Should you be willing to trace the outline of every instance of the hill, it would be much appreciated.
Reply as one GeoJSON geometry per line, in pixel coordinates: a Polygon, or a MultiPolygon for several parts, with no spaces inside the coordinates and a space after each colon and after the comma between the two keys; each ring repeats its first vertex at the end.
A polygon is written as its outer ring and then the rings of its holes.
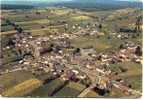
{"type": "Polygon", "coordinates": [[[2,4],[1,7],[1,9],[8,9],[6,10],[11,9],[31,9],[35,7],[31,5],[24,5],[20,4],[22,5],[12,4],[2,4]]]}

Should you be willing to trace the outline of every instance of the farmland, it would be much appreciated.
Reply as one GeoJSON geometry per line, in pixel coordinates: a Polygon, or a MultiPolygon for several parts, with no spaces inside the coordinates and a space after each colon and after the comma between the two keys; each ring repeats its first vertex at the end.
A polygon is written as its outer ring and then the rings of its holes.
{"type": "Polygon", "coordinates": [[[54,97],[77,97],[80,93],[81,92],[85,89],[85,86],[84,86],[77,83],[71,82],[68,84],[55,94],[54,97]]]}
{"type": "Polygon", "coordinates": [[[42,84],[39,80],[35,79],[31,79],[26,81],[22,83],[21,83],[10,89],[2,93],[2,95],[10,97],[11,96],[18,96],[16,97],[20,96],[24,96],[23,95],[28,93],[32,91],[33,89],[37,88],[42,84]]]}
{"type": "Polygon", "coordinates": [[[140,27],[140,18],[142,10],[137,8],[130,8],[106,10],[97,10],[89,8],[85,10],[79,9],[74,9],[71,7],[38,7],[40,8],[22,9],[10,9],[2,10],[2,16],[1,20],[2,22],[0,36],[1,34],[1,45],[2,49],[0,52],[0,96],[9,97],[43,97],[41,98],[52,97],[56,98],[59,97],[71,98],[80,97],[105,97],[110,98],[114,97],[118,98],[125,97],[140,97],[142,90],[142,52],[141,48],[142,41],[140,27]]]}
{"type": "Polygon", "coordinates": [[[58,79],[52,81],[51,82],[46,84],[46,85],[43,86],[38,88],[35,90],[29,95],[27,96],[36,97],[49,97],[59,90],[61,88],[64,86],[65,82],[58,79]]]}
{"type": "Polygon", "coordinates": [[[3,91],[8,89],[12,87],[25,81],[26,80],[33,78],[35,77],[29,72],[23,71],[18,71],[16,72],[10,73],[0,76],[0,83],[4,88],[4,90],[3,91]]]}

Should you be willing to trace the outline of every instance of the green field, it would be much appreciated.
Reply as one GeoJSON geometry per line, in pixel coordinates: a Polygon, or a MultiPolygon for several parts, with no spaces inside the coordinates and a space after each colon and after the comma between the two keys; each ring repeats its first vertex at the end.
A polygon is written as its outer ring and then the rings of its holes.
{"type": "Polygon", "coordinates": [[[112,65],[111,66],[112,71],[116,72],[120,72],[118,76],[123,78],[125,81],[126,82],[129,84],[131,84],[133,89],[141,91],[142,89],[142,65],[137,63],[131,62],[125,62],[121,63],[112,65]],[[123,71],[122,73],[120,68],[128,69],[126,70],[128,71],[124,73],[123,71]]]}
{"type": "Polygon", "coordinates": [[[42,86],[35,90],[31,93],[26,96],[37,97],[50,97],[52,95],[54,95],[52,94],[56,92],[65,85],[65,82],[60,80],[61,79],[56,79],[42,86]]]}
{"type": "Polygon", "coordinates": [[[123,63],[120,65],[128,69],[128,72],[121,74],[120,76],[124,78],[126,82],[127,81],[130,85],[131,84],[133,89],[141,91],[142,89],[142,65],[137,63],[131,62],[127,62],[123,63]]]}
{"type": "Polygon", "coordinates": [[[85,88],[85,86],[81,84],[73,82],[71,82],[68,84],[60,90],[55,94],[54,93],[54,97],[77,97],[85,88]]]}
{"type": "Polygon", "coordinates": [[[14,29],[11,25],[4,25],[6,26],[1,26],[1,32],[3,32],[10,31],[14,29]]]}
{"type": "Polygon", "coordinates": [[[94,36],[89,37],[91,36],[82,36],[80,37],[79,37],[75,39],[71,40],[72,41],[72,45],[78,48],[83,48],[93,46],[97,52],[100,52],[110,48],[111,46],[109,42],[105,37],[99,38],[99,39],[94,36]]]}
{"type": "Polygon", "coordinates": [[[32,73],[25,71],[17,71],[15,72],[14,72],[6,74],[0,76],[0,85],[4,88],[3,92],[4,91],[12,87],[25,81],[26,80],[27,80],[35,77],[32,75],[32,73]]]}

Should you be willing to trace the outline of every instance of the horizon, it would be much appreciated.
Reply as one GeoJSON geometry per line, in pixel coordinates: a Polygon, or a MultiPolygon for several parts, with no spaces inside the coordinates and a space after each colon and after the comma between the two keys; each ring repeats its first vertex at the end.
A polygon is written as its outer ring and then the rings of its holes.
{"type": "MultiPolygon", "coordinates": [[[[53,3],[62,2],[66,2],[77,1],[75,0],[0,0],[2,5],[2,2],[4,4],[8,4],[6,3],[10,4],[23,3],[53,3]]],[[[122,1],[125,2],[123,1],[134,2],[143,2],[143,0],[113,0],[116,1],[122,1]]],[[[85,0],[83,0],[83,1],[84,1],[85,0]]],[[[91,0],[89,0],[89,1],[90,1],[91,0]]]]}

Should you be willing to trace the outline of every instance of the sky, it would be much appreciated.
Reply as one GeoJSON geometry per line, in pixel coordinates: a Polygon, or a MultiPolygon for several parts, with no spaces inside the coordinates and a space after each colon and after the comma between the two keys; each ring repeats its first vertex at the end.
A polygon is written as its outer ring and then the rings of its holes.
{"type": "MultiPolygon", "coordinates": [[[[72,1],[76,1],[74,0],[0,0],[1,1],[3,2],[1,3],[16,3],[16,2],[20,3],[25,2],[23,3],[34,2],[38,2],[36,3],[41,2],[52,3],[57,2],[61,2],[65,1],[63,2],[67,1],[65,2],[72,1]]],[[[143,0],[115,0],[118,1],[142,1],[143,3],[143,0]]],[[[89,1],[90,1],[91,0],[89,0],[89,1]]],[[[107,1],[108,1],[109,0],[107,0],[107,1]]]]}
{"type": "Polygon", "coordinates": [[[44,1],[45,3],[45,1],[49,2],[53,2],[62,1],[73,1],[71,0],[0,0],[1,1],[44,1]]]}
{"type": "Polygon", "coordinates": [[[71,0],[0,0],[0,1],[5,2],[48,2],[46,3],[51,2],[56,2],[69,1],[73,1],[71,0]]]}
{"type": "MultiPolygon", "coordinates": [[[[0,0],[1,1],[42,1],[46,2],[44,1],[49,2],[54,2],[67,1],[73,1],[71,0],[0,0]]],[[[121,1],[143,1],[143,0],[118,0],[121,1]]]]}
{"type": "Polygon", "coordinates": [[[143,0],[118,0],[121,1],[142,1],[143,3],[143,0]]]}

